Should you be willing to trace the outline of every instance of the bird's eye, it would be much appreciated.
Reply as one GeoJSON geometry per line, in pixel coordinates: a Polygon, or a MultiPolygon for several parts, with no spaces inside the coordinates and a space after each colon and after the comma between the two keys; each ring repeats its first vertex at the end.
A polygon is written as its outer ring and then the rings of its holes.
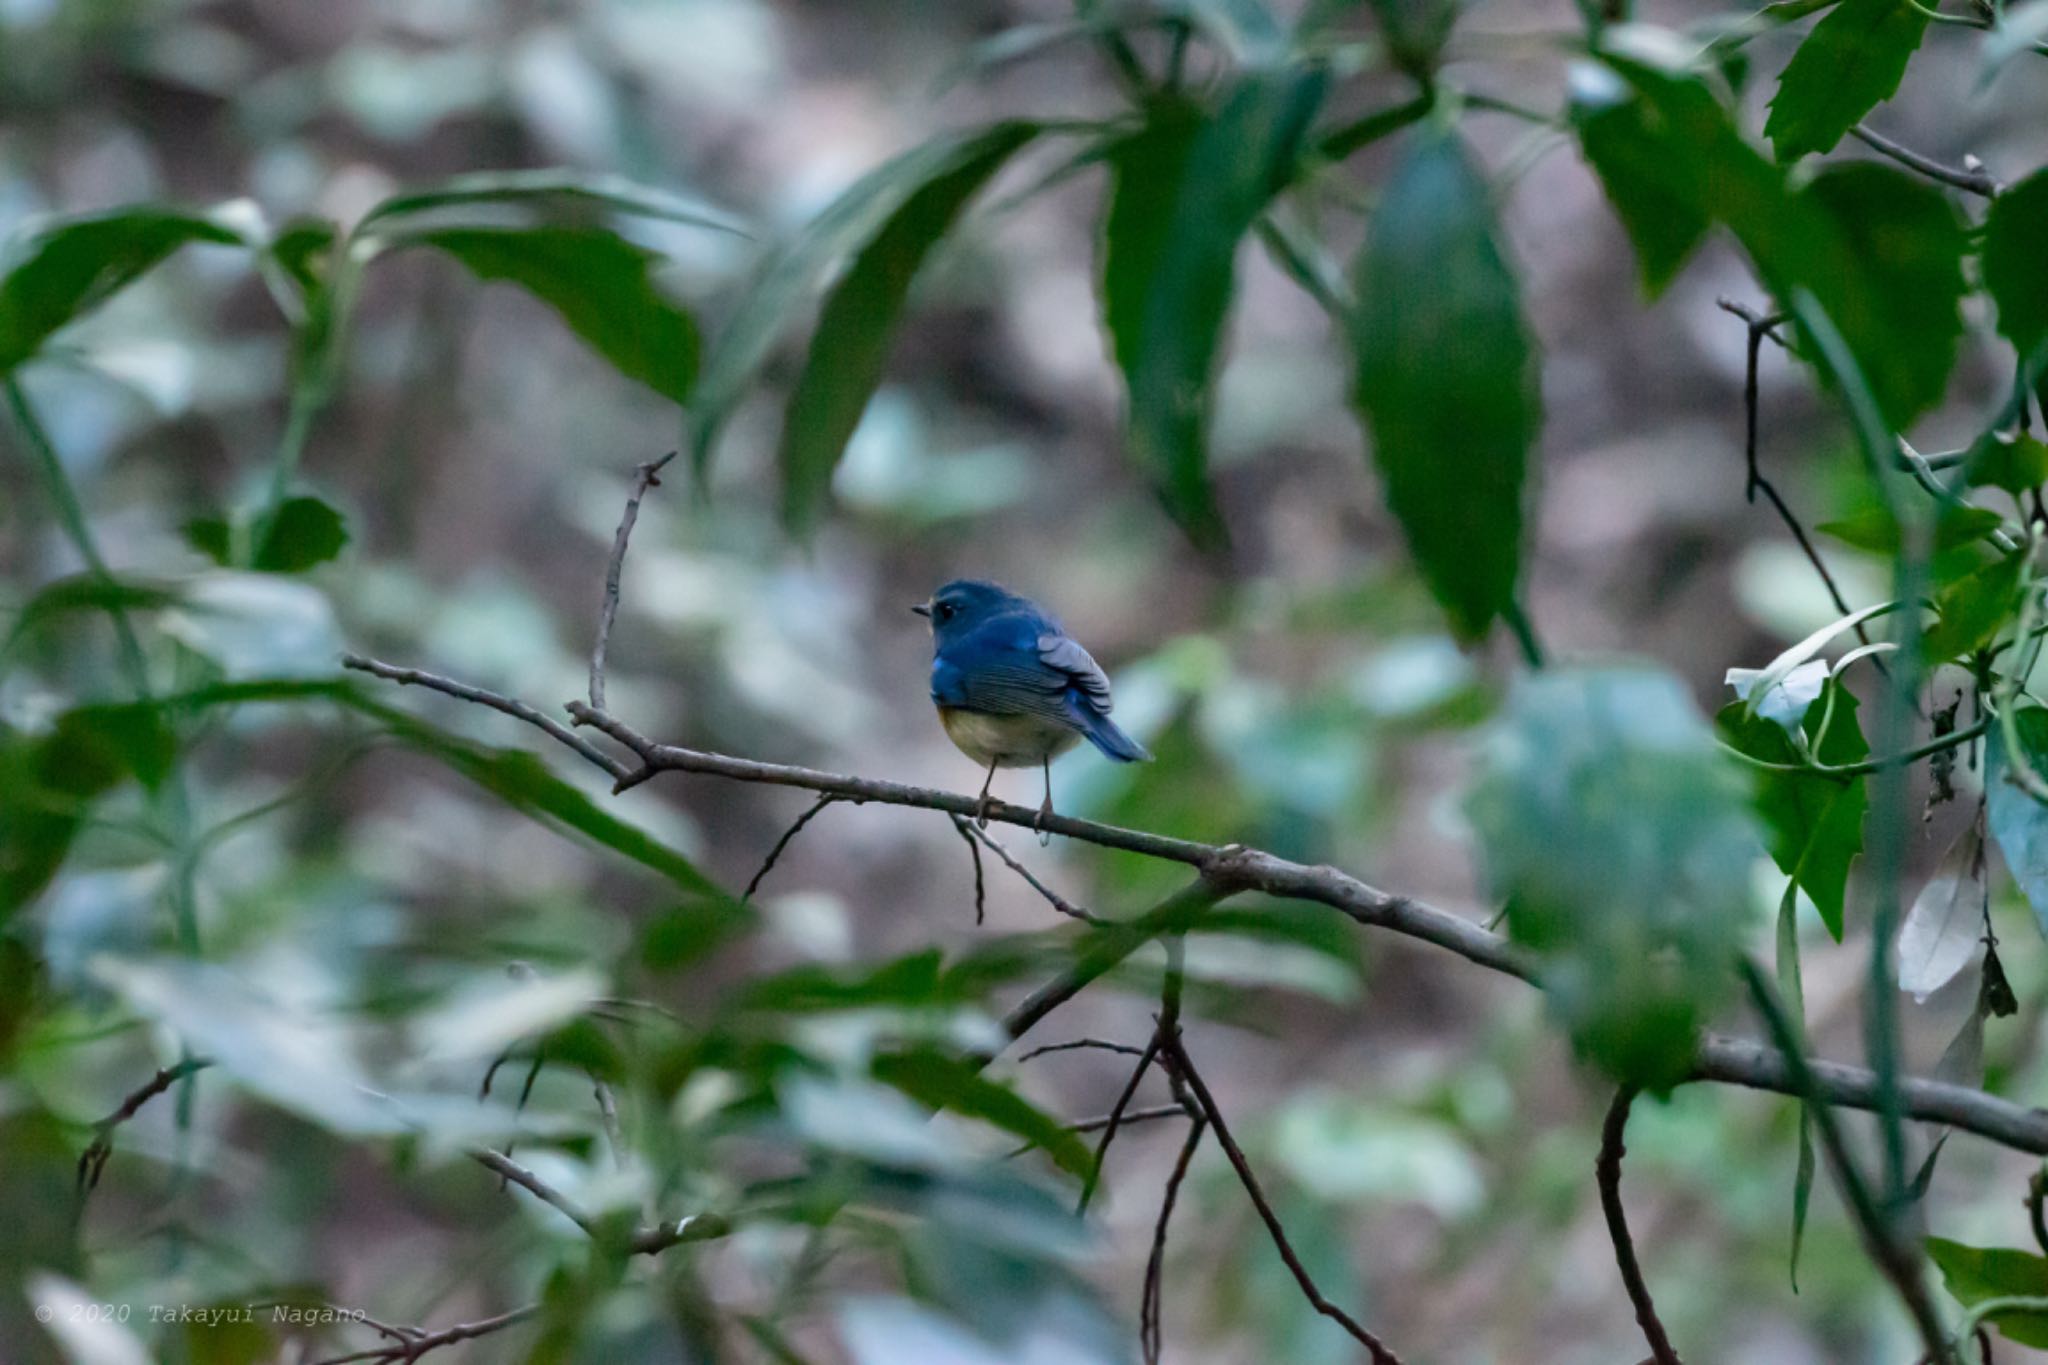
{"type": "Polygon", "coordinates": [[[935,614],[939,620],[949,620],[955,613],[956,608],[950,603],[940,603],[935,606],[935,614]]]}

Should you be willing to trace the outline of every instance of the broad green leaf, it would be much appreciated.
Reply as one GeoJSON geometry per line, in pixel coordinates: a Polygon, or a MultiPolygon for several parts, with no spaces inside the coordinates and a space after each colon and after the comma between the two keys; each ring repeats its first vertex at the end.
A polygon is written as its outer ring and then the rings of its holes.
{"type": "Polygon", "coordinates": [[[1922,1003],[1963,969],[1977,952],[1986,931],[1985,852],[1974,820],[1961,832],[1915,900],[1900,927],[1897,949],[1899,987],[1922,1003]]]}
{"type": "Polygon", "coordinates": [[[626,214],[710,228],[743,236],[749,235],[746,226],[730,213],[703,201],[617,176],[549,168],[543,169],[482,172],[456,176],[437,185],[396,195],[374,206],[358,225],[357,234],[401,216],[480,204],[546,205],[552,202],[586,204],[626,214]]]}
{"type": "MultiPolygon", "coordinates": [[[[1650,197],[1639,214],[1678,209],[1673,243],[1687,243],[1692,218],[1720,222],[1732,230],[1781,304],[1790,307],[1798,290],[1809,291],[1848,345],[1887,419],[1900,427],[1940,398],[1956,353],[1956,325],[1947,318],[1958,278],[1948,262],[1961,252],[1961,228],[1942,194],[1889,167],[1861,165],[1822,177],[1828,186],[1796,192],[1782,170],[1742,138],[1729,112],[1702,80],[1611,53],[1602,60],[1644,103],[1640,117],[1624,128],[1636,149],[1627,156],[1629,193],[1650,197]],[[1902,292],[1893,271],[1903,271],[1914,287],[1902,292]]],[[[1800,354],[1818,355],[1802,322],[1800,354]]],[[[1672,260],[1675,247],[1665,246],[1656,261],[1672,260]]],[[[1830,367],[1821,367],[1824,380],[1836,382],[1830,367]]]]}
{"type": "Polygon", "coordinates": [[[43,890],[59,869],[92,801],[129,777],[152,789],[163,780],[175,756],[175,740],[158,710],[135,704],[78,707],[62,714],[47,733],[31,737],[0,727],[0,925],[43,890]]]}
{"type": "Polygon", "coordinates": [[[1922,653],[1932,663],[1954,660],[1967,663],[1976,652],[1989,646],[2017,611],[2028,555],[2022,550],[2001,557],[1943,587],[1936,599],[1939,620],[1923,635],[1922,653]]]}
{"type": "MultiPolygon", "coordinates": [[[[1987,734],[1985,757],[1985,791],[1989,827],[2012,878],[2027,899],[2043,932],[2048,934],[2048,805],[2036,800],[2012,778],[2003,727],[1995,724],[1987,734]]],[[[2048,709],[2026,705],[2012,717],[2027,763],[2037,775],[2048,777],[2048,709]]]]}
{"type": "Polygon", "coordinates": [[[1063,1171],[1085,1178],[1093,1168],[1093,1157],[1087,1145],[1061,1120],[1045,1113],[1018,1094],[1012,1087],[988,1078],[974,1062],[927,1049],[880,1054],[871,1065],[876,1078],[932,1109],[947,1111],[985,1121],[1042,1149],[1063,1171]]]}
{"type": "Polygon", "coordinates": [[[658,288],[652,275],[659,258],[605,228],[542,226],[519,228],[437,228],[406,234],[404,243],[431,246],[456,258],[482,280],[514,283],[554,309],[572,329],[620,371],[679,403],[688,400],[698,364],[699,337],[692,316],[658,288]]]}
{"type": "MultiPolygon", "coordinates": [[[[1760,771],[1755,774],[1755,807],[1765,826],[1767,848],[1780,869],[1811,897],[1830,933],[1838,941],[1842,938],[1846,883],[1850,866],[1863,847],[1862,825],[1868,804],[1867,781],[1861,776],[1841,781],[1802,773],[1760,771]]],[[[1858,701],[1839,681],[1830,682],[1820,702],[1806,711],[1802,726],[1819,762],[1836,766],[1860,762],[1870,753],[1857,719],[1858,701]],[[1825,717],[1828,726],[1823,737],[1819,729],[1825,717]]],[[[1715,720],[1725,742],[1742,753],[1770,763],[1789,764],[1802,761],[1784,727],[1751,711],[1746,703],[1736,702],[1724,707],[1715,720]]]]}
{"type": "Polygon", "coordinates": [[[1353,341],[1357,368],[1354,394],[1370,433],[1373,457],[1423,576],[1461,635],[1474,639],[1513,604],[1523,544],[1525,475],[1540,419],[1534,344],[1522,316],[1519,288],[1501,242],[1490,189],[1455,134],[1431,131],[1418,135],[1380,200],[1358,263],[1353,341]]]}
{"type": "Polygon", "coordinates": [[[1009,121],[958,145],[956,156],[904,198],[857,255],[824,304],[803,371],[787,402],[780,452],[784,521],[798,535],[809,531],[827,500],[833,471],[880,380],[913,279],[926,256],[946,234],[977,192],[1039,131],[1036,125],[1009,121]]]}
{"type": "Polygon", "coordinates": [[[1929,19],[1908,0],[1842,0],[1812,29],[1782,73],[1764,131],[1780,161],[1789,162],[1808,152],[1829,152],[1865,115],[1896,92],[1909,59],[1922,40],[1929,19]]]}
{"type": "Polygon", "coordinates": [[[1637,96],[1607,66],[1579,61],[1571,67],[1571,116],[1585,158],[1598,176],[1635,249],[1645,295],[1655,297],[1665,289],[1706,236],[1713,222],[1696,185],[1672,183],[1674,141],[1659,112],[1647,101],[1637,96]]]}
{"type": "Polygon", "coordinates": [[[1537,955],[1548,1000],[1585,1056],[1618,1078],[1656,1090],[1681,1080],[1692,1063],[1700,1031],[1732,991],[1734,960],[1748,933],[1751,861],[1758,836],[1741,773],[1715,746],[1712,732],[1676,678],[1644,667],[1618,666],[1596,670],[1549,670],[1523,681],[1486,737],[1468,809],[1490,885],[1507,900],[1509,935],[1537,955]]]}
{"type": "Polygon", "coordinates": [[[938,138],[899,155],[858,180],[795,236],[768,257],[749,284],[738,309],[716,338],[692,405],[694,440],[693,458],[700,481],[704,477],[718,435],[797,311],[820,281],[845,257],[873,236],[913,191],[954,169],[986,139],[1002,136],[1008,124],[975,132],[938,138]]]}
{"type": "Polygon", "coordinates": [[[1823,272],[1806,281],[1851,342],[1872,386],[1893,399],[1887,411],[1918,411],[1939,401],[1964,331],[1960,305],[1966,289],[1962,266],[1966,238],[1950,197],[1890,166],[1860,162],[1825,167],[1801,192],[1801,201],[1817,206],[1837,228],[1850,280],[1829,289],[1831,279],[1818,259],[1809,269],[1823,272]]]}
{"type": "MultiPolygon", "coordinates": [[[[1982,453],[1969,464],[1969,482],[1972,487],[1998,487],[2017,496],[2048,482],[2048,444],[2031,435],[2021,434],[2007,438],[1995,433],[1993,438],[1982,447],[1982,453]]],[[[2048,289],[2048,274],[2044,274],[2043,287],[2048,289]]]]}
{"type": "Polygon", "coordinates": [[[1998,329],[2024,357],[2034,356],[2048,341],[2048,253],[2041,245],[2048,240],[2048,169],[2041,169],[2009,189],[1995,200],[1986,217],[1982,262],[1984,284],[1998,307],[1998,329]]]}
{"type": "Polygon", "coordinates": [[[51,334],[101,302],[190,242],[241,246],[243,239],[229,228],[203,215],[151,207],[137,207],[91,217],[59,221],[31,237],[24,253],[0,280],[0,373],[8,372],[32,356],[51,334]]]}
{"type": "MultiPolygon", "coordinates": [[[[1900,528],[1887,510],[1873,505],[1848,517],[1818,524],[1815,529],[1856,548],[1875,554],[1890,555],[1898,553],[1901,546],[1900,528]]],[[[1945,505],[1938,517],[1934,529],[1932,548],[1936,553],[1946,552],[1982,539],[2003,525],[2005,519],[1995,510],[1958,502],[1945,505]]]]}
{"type": "Polygon", "coordinates": [[[1126,382],[1130,453],[1158,486],[1167,510],[1200,546],[1219,547],[1227,537],[1207,479],[1207,431],[1212,385],[1235,284],[1235,260],[1240,243],[1272,199],[1291,178],[1327,82],[1321,72],[1257,71],[1243,78],[1211,114],[1173,101],[1156,106],[1143,129],[1117,147],[1111,158],[1113,180],[1103,253],[1105,323],[1126,382]]]}
{"type": "MultiPolygon", "coordinates": [[[[1928,1256],[1941,1272],[1947,1292],[1967,1307],[1992,1298],[2048,1295],[2048,1260],[2031,1252],[1998,1248],[1979,1248],[1931,1236],[1924,1243],[1928,1256]]],[[[1987,1320],[2011,1341],[2024,1345],[2048,1348],[2048,1313],[2033,1311],[1997,1313],[1987,1320]]]]}
{"type": "Polygon", "coordinates": [[[254,567],[267,572],[298,573],[336,558],[350,537],[339,511],[320,499],[306,494],[285,500],[269,524],[268,533],[256,551],[254,567]]]}

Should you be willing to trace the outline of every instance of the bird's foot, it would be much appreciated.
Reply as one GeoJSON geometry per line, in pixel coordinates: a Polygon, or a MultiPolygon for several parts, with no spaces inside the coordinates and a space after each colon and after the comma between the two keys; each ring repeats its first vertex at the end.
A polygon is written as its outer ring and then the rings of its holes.
{"type": "Polygon", "coordinates": [[[1052,799],[1049,792],[1041,805],[1033,825],[1038,837],[1039,846],[1044,847],[1050,845],[1051,831],[1044,826],[1054,813],[1052,799]]]}
{"type": "Polygon", "coordinates": [[[989,823],[989,812],[993,804],[992,798],[988,792],[984,791],[980,796],[977,809],[976,821],[977,827],[985,830],[989,823]]]}

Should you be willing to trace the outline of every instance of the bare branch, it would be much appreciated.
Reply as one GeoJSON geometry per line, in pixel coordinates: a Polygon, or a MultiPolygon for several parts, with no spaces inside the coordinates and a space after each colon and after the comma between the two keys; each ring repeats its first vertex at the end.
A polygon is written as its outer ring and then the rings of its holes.
{"type": "Polygon", "coordinates": [[[1099,1184],[1106,1159],[1107,1151],[1142,1080],[1160,1049],[1160,1037],[1155,1033],[1139,1057],[1107,1117],[1093,1160],[1082,1186],[1077,1203],[1077,1216],[1085,1214],[1099,1184]]]}
{"type": "Polygon", "coordinates": [[[1179,1073],[1238,1176],[1282,1258],[1309,1302],[1318,1312],[1338,1323],[1369,1352],[1373,1365],[1400,1365],[1399,1358],[1377,1337],[1322,1294],[1301,1261],[1240,1147],[1229,1131],[1216,1102],[1192,1064],[1177,1032],[1162,1039],[1162,1051],[1168,1064],[1179,1073]]]}
{"type": "MultiPolygon", "coordinates": [[[[1137,1124],[1157,1121],[1178,1116],[1187,1116],[1185,1106],[1175,1103],[1125,1110],[1121,1116],[1119,1127],[1126,1127],[1137,1124]]],[[[1111,1121],[1112,1115],[1103,1115],[1079,1121],[1068,1126],[1070,1131],[1082,1134],[1104,1130],[1111,1121]]]]}
{"type": "Polygon", "coordinates": [[[118,1107],[94,1125],[94,1138],[81,1154],[77,1164],[77,1193],[82,1200],[96,1187],[112,1152],[112,1138],[115,1130],[138,1113],[142,1107],[183,1079],[212,1065],[211,1060],[203,1057],[189,1057],[173,1065],[158,1069],[148,1081],[130,1093],[118,1107]]]}
{"type": "MultiPolygon", "coordinates": [[[[1327,905],[1359,923],[1436,945],[1480,966],[1534,983],[1538,978],[1534,959],[1478,923],[1411,898],[1379,890],[1334,867],[1306,865],[1237,845],[1218,846],[1056,814],[1042,821],[1043,828],[1075,840],[1193,866],[1209,901],[1243,890],[1327,905]]],[[[628,787],[661,771],[689,772],[760,784],[794,787],[865,801],[974,817],[981,809],[973,796],[657,744],[606,714],[572,702],[571,715],[622,742],[643,760],[619,784],[628,787]]],[[[1979,1090],[1918,1078],[1900,1078],[1904,1110],[1911,1117],[1955,1126],[2017,1150],[2048,1156],[2048,1112],[2021,1106],[1979,1090]]],[[[1710,1038],[1704,1041],[1692,1078],[1798,1095],[1789,1069],[1777,1052],[1753,1040],[1710,1038]]],[[[1099,931],[1104,946],[1126,945],[1103,963],[1093,954],[1012,1010],[1006,1022],[1011,1037],[1019,1035],[1161,930],[1157,926],[1135,938],[1113,926],[1099,931]]],[[[433,675],[360,660],[351,666],[485,704],[533,723],[612,774],[623,768],[531,709],[433,675]]],[[[1862,1068],[1811,1060],[1810,1068],[1827,1104],[1869,1110],[1876,1104],[1874,1075],[1862,1068]]],[[[1041,823],[1037,809],[992,802],[989,819],[1028,829],[1041,823]]],[[[1152,917],[1122,923],[1140,930],[1152,917]]]]}
{"type": "Polygon", "coordinates": [[[593,646],[589,677],[589,702],[593,708],[601,710],[605,707],[605,670],[609,636],[618,607],[623,562],[642,498],[650,488],[659,486],[658,472],[676,457],[677,452],[671,451],[659,459],[639,464],[616,534],[605,578],[605,584],[593,646]]]}
{"type": "Polygon", "coordinates": [[[1169,1225],[1181,1186],[1207,1127],[1207,1120],[1197,1115],[1190,1125],[1180,1153],[1165,1185],[1147,1263],[1141,1300],[1140,1333],[1141,1352],[1146,1365],[1159,1365],[1163,1343],[1162,1314],[1164,1262],[1169,1225]]]}
{"type": "Polygon", "coordinates": [[[1085,1038],[1061,1043],[1044,1045],[1029,1050],[1017,1057],[1019,1063],[1026,1062],[1047,1054],[1084,1049],[1101,1050],[1134,1057],[1144,1055],[1146,1049],[1113,1041],[1090,1038],[1085,1038]]]}
{"type": "Polygon", "coordinates": [[[486,1336],[525,1321],[540,1312],[540,1304],[530,1304],[499,1315],[430,1332],[414,1328],[392,1328],[381,1324],[365,1323],[394,1339],[385,1346],[323,1359],[315,1365],[351,1365],[355,1362],[373,1362],[377,1365],[411,1364],[427,1353],[442,1347],[486,1336]]]}
{"type": "Polygon", "coordinates": [[[437,675],[392,665],[349,652],[341,657],[344,668],[367,673],[399,684],[420,686],[496,710],[535,726],[573,750],[587,761],[621,780],[634,771],[630,766],[607,754],[570,729],[523,702],[437,675]]]}
{"type": "Polygon", "coordinates": [[[1055,911],[1066,917],[1097,925],[1108,923],[1104,919],[1068,901],[1048,886],[1019,861],[1001,844],[972,821],[960,816],[953,816],[953,823],[958,831],[971,842],[977,841],[991,850],[999,859],[1045,899],[1055,911]]]}
{"type": "Polygon", "coordinates": [[[953,825],[969,849],[974,875],[974,895],[975,923],[979,927],[985,923],[986,893],[985,873],[979,846],[974,837],[977,825],[956,815],[951,817],[953,825]]]}
{"type": "Polygon", "coordinates": [[[1626,1123],[1636,1091],[1626,1084],[1618,1090],[1603,1123],[1601,1143],[1595,1167],[1601,1205],[1615,1251],[1618,1268],[1640,1326],[1650,1348],[1655,1365],[1682,1365],[1661,1321],[1639,1266],[1621,1198],[1620,1185],[1626,1123]]]}
{"type": "Polygon", "coordinates": [[[773,868],[786,848],[801,830],[827,806],[841,798],[828,793],[821,796],[788,827],[773,846],[760,867],[749,881],[741,897],[742,902],[750,901],[752,896],[769,871],[773,868]]]}
{"type": "MultiPolygon", "coordinates": [[[[496,1151],[480,1148],[469,1151],[471,1158],[509,1182],[520,1186],[564,1215],[593,1240],[608,1240],[603,1229],[570,1199],[538,1177],[534,1172],[496,1151]]],[[[624,1240],[622,1249],[633,1255],[656,1255],[681,1243],[712,1240],[725,1236],[732,1230],[729,1220],[713,1213],[689,1216],[672,1223],[639,1227],[624,1240]]]]}
{"type": "Polygon", "coordinates": [[[2003,189],[2002,183],[1980,168],[1958,169],[1947,166],[1906,147],[1861,124],[1850,127],[1850,134],[1881,154],[1925,176],[1984,198],[1995,198],[2003,189]]]}

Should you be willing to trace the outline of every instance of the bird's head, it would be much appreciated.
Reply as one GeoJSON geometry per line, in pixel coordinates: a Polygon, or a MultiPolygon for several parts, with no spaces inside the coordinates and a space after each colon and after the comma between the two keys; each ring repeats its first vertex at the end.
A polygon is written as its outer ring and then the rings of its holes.
{"type": "Polygon", "coordinates": [[[966,633],[991,617],[1023,605],[1024,601],[995,583],[981,580],[961,579],[947,583],[935,591],[929,601],[913,606],[911,610],[927,618],[935,637],[940,640],[966,633]]]}

